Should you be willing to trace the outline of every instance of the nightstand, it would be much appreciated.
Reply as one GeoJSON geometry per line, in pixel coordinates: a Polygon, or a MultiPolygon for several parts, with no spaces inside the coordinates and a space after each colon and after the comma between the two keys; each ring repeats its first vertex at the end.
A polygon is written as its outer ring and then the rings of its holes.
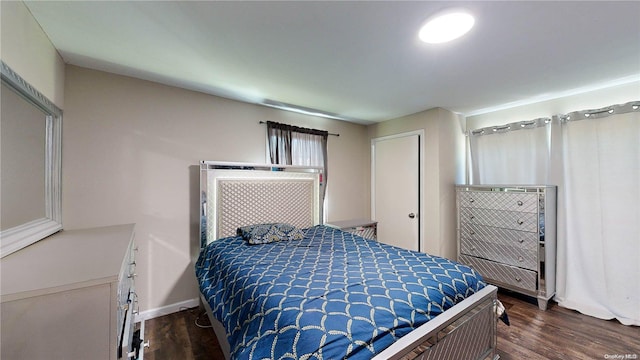
{"type": "Polygon", "coordinates": [[[377,240],[377,222],[369,219],[354,219],[352,220],[336,221],[326,224],[328,226],[334,227],[353,234],[358,235],[364,238],[372,240],[377,240]]]}

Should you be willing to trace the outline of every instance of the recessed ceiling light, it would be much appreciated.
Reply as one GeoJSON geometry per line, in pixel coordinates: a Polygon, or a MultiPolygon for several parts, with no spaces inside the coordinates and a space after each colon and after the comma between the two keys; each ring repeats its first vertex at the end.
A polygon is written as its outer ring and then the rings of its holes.
{"type": "Polygon", "coordinates": [[[442,12],[430,18],[420,30],[419,33],[419,37],[422,41],[433,44],[447,42],[455,39],[467,33],[473,26],[475,22],[474,17],[465,10],[456,9],[442,12]]]}

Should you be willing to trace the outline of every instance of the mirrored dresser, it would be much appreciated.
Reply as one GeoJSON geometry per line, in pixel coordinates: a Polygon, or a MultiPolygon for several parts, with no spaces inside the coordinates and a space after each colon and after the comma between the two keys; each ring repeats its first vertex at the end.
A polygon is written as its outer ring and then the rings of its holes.
{"type": "Polygon", "coordinates": [[[556,240],[556,186],[492,185],[456,185],[457,219],[458,261],[471,266],[482,275],[488,283],[537,298],[539,308],[546,311],[548,300],[555,294],[556,240]]]}

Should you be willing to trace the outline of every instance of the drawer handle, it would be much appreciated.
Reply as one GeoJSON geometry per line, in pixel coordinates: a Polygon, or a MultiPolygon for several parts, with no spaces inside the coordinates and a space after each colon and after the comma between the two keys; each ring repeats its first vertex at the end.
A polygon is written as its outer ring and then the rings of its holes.
{"type": "Polygon", "coordinates": [[[476,219],[475,218],[475,216],[474,215],[470,215],[470,220],[476,219]]]}
{"type": "Polygon", "coordinates": [[[521,282],[523,280],[519,277],[515,277],[515,279],[517,282],[521,282]]]}
{"type": "Polygon", "coordinates": [[[525,223],[524,222],[522,219],[518,219],[517,222],[520,226],[521,225],[525,223]]]}
{"type": "Polygon", "coordinates": [[[471,251],[475,251],[477,249],[473,246],[471,246],[470,249],[471,251]]]}
{"type": "Polygon", "coordinates": [[[133,278],[138,275],[136,273],[132,273],[127,276],[129,278],[133,278]]]}
{"type": "Polygon", "coordinates": [[[470,230],[469,234],[471,235],[475,235],[475,231],[471,230],[470,230]]]}
{"type": "Polygon", "coordinates": [[[518,202],[517,200],[517,205],[520,206],[524,205],[523,204],[523,202],[519,200],[518,202]]]}
{"type": "Polygon", "coordinates": [[[519,256],[518,259],[519,262],[523,262],[524,260],[525,259],[521,256],[519,256]]]}
{"type": "Polygon", "coordinates": [[[517,241],[520,243],[523,243],[524,241],[525,240],[521,238],[517,241]]]}
{"type": "Polygon", "coordinates": [[[468,201],[471,203],[474,203],[475,200],[472,198],[468,201]]]}

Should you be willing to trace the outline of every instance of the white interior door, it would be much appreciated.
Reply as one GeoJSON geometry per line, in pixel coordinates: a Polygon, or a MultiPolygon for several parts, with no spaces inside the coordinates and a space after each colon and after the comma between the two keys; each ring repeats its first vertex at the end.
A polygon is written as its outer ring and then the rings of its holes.
{"type": "Polygon", "coordinates": [[[407,133],[394,136],[372,139],[372,216],[378,223],[378,230],[377,235],[378,241],[407,249],[419,251],[420,207],[420,195],[419,191],[420,177],[420,135],[415,133],[407,133]]]}

